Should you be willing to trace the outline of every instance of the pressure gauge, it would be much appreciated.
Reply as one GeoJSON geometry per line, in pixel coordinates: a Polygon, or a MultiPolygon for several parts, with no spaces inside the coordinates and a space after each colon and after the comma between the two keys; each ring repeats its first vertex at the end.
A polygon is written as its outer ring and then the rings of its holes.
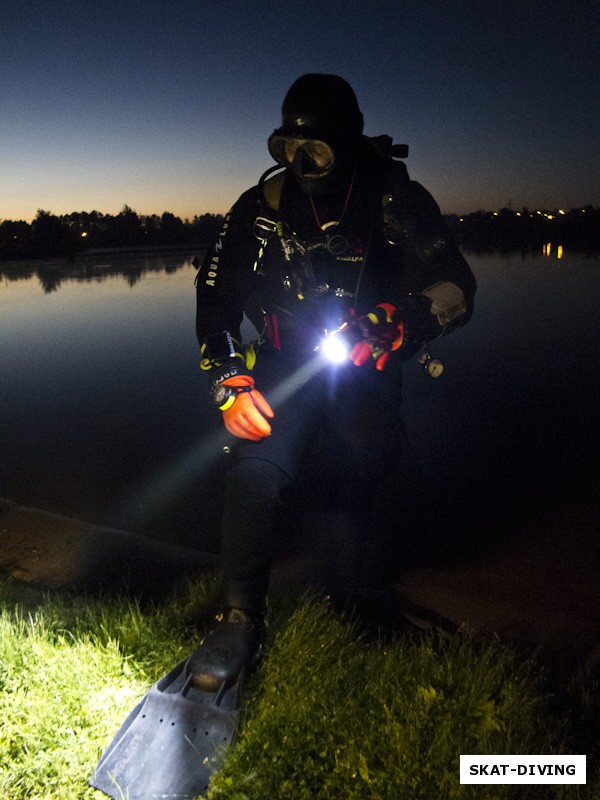
{"type": "Polygon", "coordinates": [[[444,371],[444,365],[442,361],[436,358],[430,358],[425,364],[424,366],[427,373],[431,378],[440,378],[444,371]]]}
{"type": "Polygon", "coordinates": [[[435,379],[440,378],[444,371],[444,364],[440,359],[432,358],[427,348],[424,353],[420,356],[419,361],[427,375],[435,379]]]}

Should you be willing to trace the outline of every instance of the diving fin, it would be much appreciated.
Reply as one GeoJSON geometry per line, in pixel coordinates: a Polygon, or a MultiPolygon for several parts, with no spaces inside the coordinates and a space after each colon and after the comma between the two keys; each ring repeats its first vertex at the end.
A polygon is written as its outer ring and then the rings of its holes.
{"type": "Polygon", "coordinates": [[[89,780],[89,784],[115,800],[150,800],[167,797],[171,800],[191,800],[207,792],[210,775],[221,766],[227,751],[234,739],[239,719],[240,688],[244,681],[244,671],[230,688],[222,688],[214,694],[196,690],[186,669],[187,661],[183,661],[156,682],[129,715],[106,750],[89,780]]]}

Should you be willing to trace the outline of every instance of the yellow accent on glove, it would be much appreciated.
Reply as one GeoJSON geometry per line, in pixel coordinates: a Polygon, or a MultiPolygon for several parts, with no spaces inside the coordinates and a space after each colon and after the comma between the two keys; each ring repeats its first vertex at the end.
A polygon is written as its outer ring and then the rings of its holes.
{"type": "Polygon", "coordinates": [[[363,339],[356,343],[350,352],[349,359],[357,366],[362,366],[372,357],[376,362],[376,369],[382,372],[388,361],[390,352],[394,351],[400,348],[404,340],[404,323],[396,317],[397,308],[391,304],[383,303],[376,307],[386,313],[384,322],[381,312],[374,311],[367,314],[362,319],[367,320],[371,327],[363,339]]]}

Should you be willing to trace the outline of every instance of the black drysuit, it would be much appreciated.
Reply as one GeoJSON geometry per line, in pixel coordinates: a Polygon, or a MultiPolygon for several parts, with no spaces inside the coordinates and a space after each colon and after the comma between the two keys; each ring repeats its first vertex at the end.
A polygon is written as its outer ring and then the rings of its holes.
{"type": "Polygon", "coordinates": [[[402,455],[404,438],[400,414],[401,366],[423,343],[465,323],[471,314],[476,282],[465,260],[450,239],[435,201],[420,184],[409,181],[403,164],[383,158],[365,144],[352,179],[341,193],[310,195],[303,193],[290,173],[271,179],[265,192],[255,187],[242,194],[229,213],[219,236],[204,258],[197,280],[197,335],[202,345],[207,337],[227,330],[239,341],[244,311],[261,331],[264,311],[268,322],[252,373],[256,386],[275,410],[271,435],[258,442],[239,440],[234,466],[228,471],[222,525],[222,558],[225,605],[259,612],[266,596],[270,564],[277,550],[274,520],[285,504],[286,490],[295,482],[309,446],[320,432],[325,432],[329,506],[337,512],[337,524],[350,529],[339,557],[348,561],[348,594],[361,589],[360,567],[366,567],[363,551],[378,483],[395,469],[402,455]],[[374,361],[357,368],[350,362],[330,367],[314,352],[325,331],[338,327],[350,307],[359,315],[370,311],[381,302],[406,309],[406,345],[392,354],[384,371],[376,371],[374,361]],[[463,290],[466,313],[445,328],[417,294],[440,282],[449,282],[463,290]],[[265,203],[277,184],[275,210],[265,203]]]}

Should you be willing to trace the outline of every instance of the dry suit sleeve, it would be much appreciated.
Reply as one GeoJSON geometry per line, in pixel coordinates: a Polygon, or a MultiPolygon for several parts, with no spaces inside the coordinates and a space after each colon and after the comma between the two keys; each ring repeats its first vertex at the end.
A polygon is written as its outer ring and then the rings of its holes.
{"type": "Polygon", "coordinates": [[[475,277],[446,225],[436,202],[430,193],[418,183],[410,181],[408,211],[412,223],[405,253],[406,278],[410,291],[431,299],[433,310],[448,303],[448,322],[443,324],[444,314],[427,314],[427,319],[422,319],[428,330],[427,338],[432,338],[449,333],[457,327],[466,324],[472,315],[476,284],[475,277]],[[457,302],[454,312],[449,308],[457,302]],[[462,306],[459,300],[461,294],[463,299],[462,306]],[[457,312],[462,307],[462,313],[457,312]]]}
{"type": "Polygon", "coordinates": [[[197,295],[196,328],[198,340],[201,345],[207,336],[228,330],[237,341],[241,340],[240,329],[244,312],[244,306],[252,290],[253,272],[258,253],[259,243],[253,232],[256,215],[256,190],[248,190],[239,199],[226,216],[221,231],[205,255],[196,279],[197,295]]]}

